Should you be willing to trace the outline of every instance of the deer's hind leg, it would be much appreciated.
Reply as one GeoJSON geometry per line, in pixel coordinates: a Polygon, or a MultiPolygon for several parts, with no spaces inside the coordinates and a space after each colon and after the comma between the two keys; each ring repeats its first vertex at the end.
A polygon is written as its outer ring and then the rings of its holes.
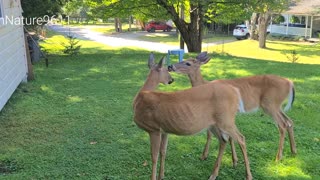
{"type": "Polygon", "coordinates": [[[283,119],[285,120],[286,124],[287,131],[289,135],[289,139],[290,143],[291,152],[294,156],[297,153],[295,141],[294,136],[293,124],[294,124],[292,120],[282,111],[280,109],[280,113],[283,119]]]}
{"type": "MultiPolygon", "coordinates": [[[[208,156],[209,146],[210,143],[212,138],[212,134],[214,134],[218,139],[221,138],[221,134],[220,130],[216,127],[211,127],[207,132],[207,142],[204,150],[203,153],[201,160],[205,160],[208,156]]],[[[232,138],[229,138],[230,145],[231,147],[231,151],[233,163],[233,167],[236,167],[238,161],[237,154],[235,149],[234,142],[232,138]]]]}
{"type": "Polygon", "coordinates": [[[287,123],[285,119],[283,117],[281,113],[280,107],[269,105],[267,106],[262,106],[263,110],[272,117],[276,124],[277,124],[279,132],[279,142],[278,151],[276,157],[276,161],[278,161],[282,159],[283,153],[284,144],[286,129],[287,131],[287,123]]]}
{"type": "Polygon", "coordinates": [[[234,126],[231,130],[227,131],[231,138],[238,142],[242,152],[244,159],[246,170],[246,179],[248,180],[252,180],[252,176],[250,168],[249,157],[248,159],[247,151],[246,147],[245,138],[239,131],[235,125],[234,126]]]}

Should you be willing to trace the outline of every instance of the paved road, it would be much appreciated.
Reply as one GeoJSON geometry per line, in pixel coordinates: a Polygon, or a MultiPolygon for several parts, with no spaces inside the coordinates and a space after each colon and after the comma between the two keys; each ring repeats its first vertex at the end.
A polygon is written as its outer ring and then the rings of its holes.
{"type": "MultiPolygon", "coordinates": [[[[144,36],[151,33],[143,32],[121,33],[116,34],[112,35],[106,35],[102,33],[93,31],[88,28],[82,27],[70,27],[59,25],[50,25],[49,28],[55,31],[62,33],[66,35],[70,34],[70,33],[80,39],[90,40],[98,42],[109,46],[116,47],[138,47],[144,49],[150,50],[151,51],[155,51],[163,53],[167,53],[169,49],[178,49],[179,47],[174,45],[170,45],[154,42],[152,42],[137,40],[137,37],[142,36],[144,36]]],[[[214,45],[221,44],[222,42],[217,42],[213,43],[205,44],[205,46],[209,46],[214,45]]],[[[224,43],[232,42],[234,40],[225,40],[224,43]]],[[[174,32],[164,32],[167,33],[176,33],[174,32]]],[[[185,47],[185,52],[187,52],[187,50],[185,47]]]]}

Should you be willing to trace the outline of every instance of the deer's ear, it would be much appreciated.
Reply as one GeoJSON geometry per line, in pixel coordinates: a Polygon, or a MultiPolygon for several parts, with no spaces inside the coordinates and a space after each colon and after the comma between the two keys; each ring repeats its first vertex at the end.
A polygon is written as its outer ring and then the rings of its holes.
{"type": "Polygon", "coordinates": [[[212,59],[208,56],[206,51],[204,52],[202,52],[199,54],[198,55],[196,58],[197,60],[198,61],[202,64],[207,64],[205,63],[209,62],[210,59],[212,59]]]}
{"type": "Polygon", "coordinates": [[[166,62],[166,58],[165,57],[167,56],[163,56],[159,62],[158,64],[158,68],[162,68],[166,62]]]}
{"type": "Polygon", "coordinates": [[[152,51],[149,57],[148,64],[149,69],[151,69],[154,64],[155,64],[154,59],[154,55],[152,51]]]}

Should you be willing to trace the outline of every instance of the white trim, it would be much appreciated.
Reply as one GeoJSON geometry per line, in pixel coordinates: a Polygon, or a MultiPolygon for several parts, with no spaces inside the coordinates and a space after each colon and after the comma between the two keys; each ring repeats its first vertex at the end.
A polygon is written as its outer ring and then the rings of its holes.
{"type": "Polygon", "coordinates": [[[313,24],[313,16],[311,16],[311,20],[310,31],[310,38],[312,38],[312,34],[313,24]]]}
{"type": "Polygon", "coordinates": [[[307,38],[307,32],[308,26],[309,16],[306,16],[306,20],[305,29],[305,38],[307,38]]]}
{"type": "Polygon", "coordinates": [[[289,21],[290,21],[289,16],[289,14],[287,14],[287,22],[286,31],[286,35],[288,35],[289,21]]]}

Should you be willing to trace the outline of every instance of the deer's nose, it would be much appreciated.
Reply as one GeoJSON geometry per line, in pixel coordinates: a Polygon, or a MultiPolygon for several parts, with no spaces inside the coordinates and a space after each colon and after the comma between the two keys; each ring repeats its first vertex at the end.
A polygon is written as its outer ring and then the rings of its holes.
{"type": "Polygon", "coordinates": [[[175,67],[173,65],[169,65],[168,68],[169,73],[170,72],[175,71],[175,67]]]}

